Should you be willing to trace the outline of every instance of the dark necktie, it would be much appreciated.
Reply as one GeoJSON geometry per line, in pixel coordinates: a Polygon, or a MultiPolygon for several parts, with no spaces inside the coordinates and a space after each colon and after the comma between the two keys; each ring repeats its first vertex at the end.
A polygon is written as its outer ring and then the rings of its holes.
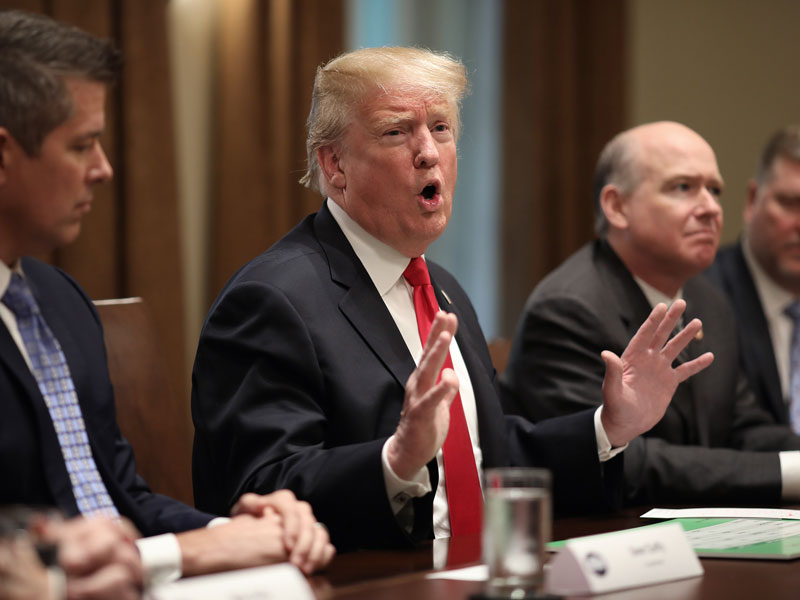
{"type": "MultiPolygon", "coordinates": [[[[481,531],[482,505],[482,496],[474,456],[464,413],[459,393],[451,404],[449,431],[443,446],[443,458],[451,531],[451,535],[475,534],[481,531]]],[[[426,343],[434,317],[439,308],[430,279],[426,263],[420,256],[412,259],[403,276],[413,288],[413,298],[419,332],[422,344],[426,343]]],[[[443,368],[452,368],[452,361],[448,352],[443,368]]]]}
{"type": "Polygon", "coordinates": [[[50,414],[59,442],[78,508],[83,515],[104,515],[118,518],[118,513],[102,480],[93,457],[81,410],[67,362],[59,343],[43,318],[37,303],[28,285],[18,273],[13,273],[8,288],[1,300],[16,316],[19,331],[31,363],[31,369],[50,414]]]}
{"type": "Polygon", "coordinates": [[[790,397],[789,414],[791,426],[796,433],[800,433],[800,301],[795,301],[788,305],[784,311],[793,321],[790,349],[790,397]]]}

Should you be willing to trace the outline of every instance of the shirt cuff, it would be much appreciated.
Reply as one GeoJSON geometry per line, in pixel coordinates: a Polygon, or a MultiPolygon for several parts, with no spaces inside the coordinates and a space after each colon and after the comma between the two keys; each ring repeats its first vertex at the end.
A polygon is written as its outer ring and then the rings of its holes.
{"type": "Polygon", "coordinates": [[[782,500],[787,501],[796,501],[800,500],[800,451],[781,451],[779,455],[782,488],[781,495],[782,500]]]}
{"type": "Polygon", "coordinates": [[[168,583],[179,579],[182,574],[182,554],[177,538],[173,533],[137,539],[136,544],[140,554],[144,571],[145,585],[154,585],[168,583]]]}
{"type": "Polygon", "coordinates": [[[390,467],[387,456],[387,446],[392,437],[382,446],[381,459],[387,495],[392,508],[393,514],[397,515],[405,506],[411,498],[420,497],[430,492],[432,488],[427,467],[424,467],[416,473],[413,479],[409,481],[404,480],[398,477],[390,467]]]}
{"type": "Polygon", "coordinates": [[[601,463],[610,460],[626,449],[628,445],[626,444],[620,447],[612,448],[611,444],[608,438],[601,421],[602,409],[602,405],[594,412],[594,423],[599,460],[601,463]]]}

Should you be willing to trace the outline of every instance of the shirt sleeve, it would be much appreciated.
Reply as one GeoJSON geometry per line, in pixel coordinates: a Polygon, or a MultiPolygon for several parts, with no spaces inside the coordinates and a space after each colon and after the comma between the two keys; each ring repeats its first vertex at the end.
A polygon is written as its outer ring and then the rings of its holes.
{"type": "Polygon", "coordinates": [[[779,453],[781,477],[782,486],[781,497],[783,501],[796,501],[800,500],[800,451],[783,451],[779,453]]]}
{"type": "Polygon", "coordinates": [[[628,445],[615,448],[612,447],[602,424],[601,418],[602,412],[602,405],[597,408],[594,414],[594,424],[598,450],[598,456],[601,463],[610,460],[626,449],[628,445]]]}
{"type": "Polygon", "coordinates": [[[182,554],[177,538],[173,533],[137,539],[136,544],[140,554],[144,571],[145,585],[154,585],[168,583],[179,579],[182,574],[182,554]]]}
{"type": "Polygon", "coordinates": [[[432,488],[428,471],[424,466],[414,477],[411,481],[406,481],[398,477],[391,468],[388,462],[387,455],[387,447],[389,442],[393,437],[392,435],[383,446],[381,454],[381,458],[387,495],[391,505],[394,514],[397,515],[408,503],[410,499],[423,496],[431,491],[432,488]]]}

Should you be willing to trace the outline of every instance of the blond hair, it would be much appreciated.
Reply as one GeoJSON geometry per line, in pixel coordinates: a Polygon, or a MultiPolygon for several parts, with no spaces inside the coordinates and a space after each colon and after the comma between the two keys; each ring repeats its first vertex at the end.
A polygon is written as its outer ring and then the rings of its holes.
{"type": "Polygon", "coordinates": [[[460,127],[459,105],[468,88],[465,66],[450,55],[412,47],[380,47],[362,49],[342,54],[317,69],[312,97],[312,103],[307,123],[307,170],[299,183],[325,194],[322,170],[317,162],[316,153],[319,148],[339,142],[354,117],[355,110],[375,92],[404,95],[415,94],[421,99],[443,99],[451,110],[453,135],[457,139],[460,127]]]}

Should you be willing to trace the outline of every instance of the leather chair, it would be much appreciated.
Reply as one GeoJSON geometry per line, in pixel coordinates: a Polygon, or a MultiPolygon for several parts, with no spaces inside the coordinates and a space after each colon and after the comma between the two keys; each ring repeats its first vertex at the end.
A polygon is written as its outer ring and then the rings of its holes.
{"type": "Polygon", "coordinates": [[[191,455],[193,432],[188,402],[176,397],[167,376],[163,354],[149,313],[141,297],[96,301],[95,305],[102,321],[110,375],[114,389],[118,423],[123,435],[131,444],[134,450],[138,472],[154,491],[193,505],[193,496],[191,476],[191,455]]]}

